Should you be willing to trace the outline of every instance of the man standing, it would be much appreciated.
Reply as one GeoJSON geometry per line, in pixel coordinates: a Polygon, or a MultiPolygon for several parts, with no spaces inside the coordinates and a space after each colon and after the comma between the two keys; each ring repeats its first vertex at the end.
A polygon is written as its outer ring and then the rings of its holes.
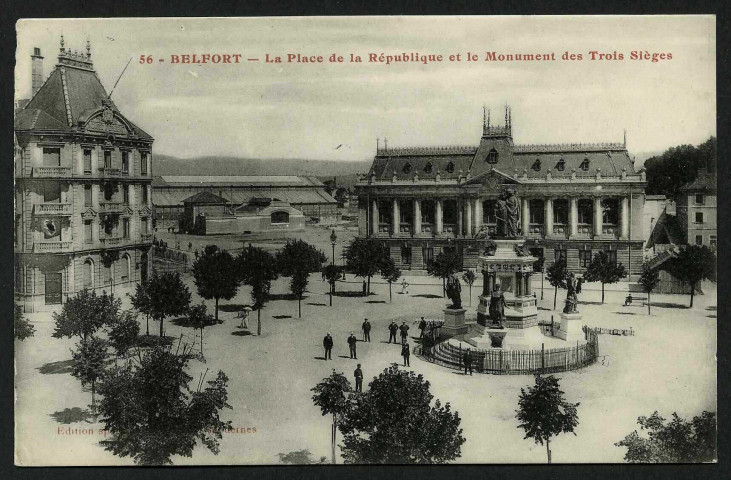
{"type": "Polygon", "coordinates": [[[400,334],[401,336],[401,341],[402,345],[407,341],[409,326],[404,322],[402,322],[402,324],[399,328],[401,332],[400,334]]]}
{"type": "Polygon", "coordinates": [[[390,344],[392,338],[394,343],[397,343],[396,334],[398,330],[398,328],[397,324],[393,321],[392,321],[389,326],[389,330],[390,334],[388,343],[390,344]]]}
{"type": "Polygon", "coordinates": [[[361,369],[361,364],[358,364],[357,367],[354,372],[355,382],[355,392],[362,392],[363,373],[361,369]]]}
{"type": "Polygon", "coordinates": [[[470,349],[468,347],[463,355],[463,361],[465,370],[464,374],[467,375],[469,369],[469,374],[472,375],[472,355],[470,349]]]}
{"type": "Polygon", "coordinates": [[[323,343],[323,344],[325,351],[325,360],[329,360],[328,359],[332,360],[331,355],[332,348],[334,344],[333,339],[329,331],[324,338],[323,343]]]}
{"type": "Polygon", "coordinates": [[[420,339],[424,337],[424,335],[425,329],[427,324],[424,318],[425,317],[421,317],[421,320],[418,327],[420,330],[420,335],[419,337],[420,339]]]}
{"type": "Polygon", "coordinates": [[[363,336],[363,340],[367,342],[370,342],[370,335],[371,325],[367,318],[363,322],[362,326],[363,336]]]}
{"type": "Polygon", "coordinates": [[[351,331],[349,336],[347,340],[347,342],[349,346],[350,354],[350,358],[353,359],[357,359],[356,348],[356,346],[357,340],[352,331],[351,331]]]}
{"type": "Polygon", "coordinates": [[[408,343],[409,342],[406,342],[402,344],[402,350],[401,355],[403,356],[404,362],[404,366],[410,366],[409,357],[410,359],[410,347],[408,343]]]}

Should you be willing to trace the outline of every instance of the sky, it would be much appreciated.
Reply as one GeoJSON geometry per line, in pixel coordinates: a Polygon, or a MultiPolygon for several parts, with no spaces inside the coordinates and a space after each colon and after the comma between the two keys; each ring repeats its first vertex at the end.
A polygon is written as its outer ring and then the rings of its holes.
{"type": "Polygon", "coordinates": [[[96,19],[20,20],[17,25],[16,98],[29,98],[32,47],[40,47],[44,60],[44,78],[53,71],[62,33],[68,49],[83,51],[89,38],[95,70],[109,92],[129,59],[133,58],[111,97],[123,114],[154,137],[153,152],[185,158],[209,155],[266,158],[301,158],[346,161],[366,160],[374,156],[377,138],[388,138],[388,147],[478,144],[481,133],[483,104],[490,108],[492,123],[503,123],[505,103],[511,105],[514,143],[518,144],[596,142],[621,142],[626,129],[629,154],[662,150],[680,144],[699,144],[716,133],[716,52],[715,17],[711,16],[516,17],[383,17],[96,19]],[[171,64],[171,55],[241,54],[240,64],[171,64]],[[421,55],[443,55],[443,61],[425,64],[368,62],[369,53],[393,55],[412,52],[421,55]],[[554,53],[556,62],[484,62],[487,51],[499,54],[554,53]],[[672,59],[655,62],[629,59],[632,51],[672,54],[672,59]],[[322,55],[325,63],[286,63],[289,54],[322,55]],[[590,60],[589,51],[623,54],[624,60],[590,60]],[[564,51],[584,56],[581,61],[561,61],[564,51]],[[283,64],[265,63],[266,55],[283,57],[283,64]],[[327,62],[332,53],[345,57],[342,63],[327,62]],[[350,53],[362,56],[363,63],[348,62],[350,53]],[[152,64],[140,63],[140,56],[152,55],[152,64]],[[478,61],[466,62],[467,51],[477,55],[478,61]],[[449,55],[459,54],[461,61],[449,61],[449,55]]]}

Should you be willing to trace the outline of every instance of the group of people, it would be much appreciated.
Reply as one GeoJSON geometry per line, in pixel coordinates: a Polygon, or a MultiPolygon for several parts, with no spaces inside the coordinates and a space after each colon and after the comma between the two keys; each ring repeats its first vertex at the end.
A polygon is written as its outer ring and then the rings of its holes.
{"type": "MultiPolygon", "coordinates": [[[[401,354],[404,362],[404,366],[410,366],[410,346],[408,342],[408,333],[409,327],[404,321],[400,327],[393,320],[388,327],[390,334],[388,343],[390,344],[392,339],[396,344],[396,333],[400,331],[402,349],[401,354]]],[[[324,360],[332,360],[332,351],[334,344],[334,339],[329,331],[323,339],[323,346],[325,351],[324,360]]],[[[349,354],[351,359],[357,359],[357,338],[352,330],[347,339],[349,354]]],[[[361,327],[362,333],[362,342],[371,342],[370,334],[372,326],[366,317],[361,327]]]]}

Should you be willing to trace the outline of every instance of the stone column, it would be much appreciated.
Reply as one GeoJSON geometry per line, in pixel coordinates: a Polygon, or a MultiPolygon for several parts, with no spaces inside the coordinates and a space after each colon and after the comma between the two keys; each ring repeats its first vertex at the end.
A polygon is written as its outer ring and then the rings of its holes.
{"type": "Polygon", "coordinates": [[[474,206],[473,210],[474,214],[474,228],[475,232],[479,231],[482,225],[483,216],[482,205],[482,198],[478,198],[474,200],[474,206]]]}
{"type": "Polygon", "coordinates": [[[530,218],[529,211],[529,198],[523,198],[522,213],[522,228],[524,236],[528,234],[529,228],[529,222],[530,218]]]}
{"type": "Polygon", "coordinates": [[[462,209],[463,211],[462,201],[459,197],[456,201],[457,203],[457,228],[455,237],[456,236],[462,236],[463,234],[463,220],[462,209]]]}
{"type": "Polygon", "coordinates": [[[545,231],[543,236],[546,237],[553,234],[553,200],[550,196],[544,199],[544,217],[545,223],[544,227],[545,231]]]}
{"type": "Polygon", "coordinates": [[[465,237],[472,237],[472,221],[473,217],[472,208],[472,199],[466,199],[464,203],[465,233],[465,237]]]}
{"type": "Polygon", "coordinates": [[[371,227],[372,235],[377,236],[379,232],[379,224],[380,220],[379,217],[379,213],[378,200],[376,199],[372,201],[372,223],[371,227]]]}
{"type": "Polygon", "coordinates": [[[573,237],[577,236],[578,232],[578,198],[573,196],[569,198],[570,208],[570,236],[573,237]]]}
{"type": "Polygon", "coordinates": [[[594,235],[599,237],[602,233],[602,224],[603,218],[601,204],[602,197],[596,196],[593,200],[593,212],[594,216],[593,220],[594,226],[593,224],[594,235]]]}
{"type": "Polygon", "coordinates": [[[516,272],[515,293],[516,297],[518,297],[524,295],[523,290],[523,276],[522,272],[516,272]]]}
{"type": "Polygon", "coordinates": [[[421,234],[421,199],[414,199],[413,212],[413,219],[412,223],[413,231],[413,235],[417,236],[421,234]]]}
{"type": "Polygon", "coordinates": [[[628,197],[624,196],[625,197],[621,197],[620,204],[620,238],[624,239],[628,239],[629,233],[629,220],[628,222],[629,206],[628,197]]]}
{"type": "Polygon", "coordinates": [[[399,201],[396,197],[393,200],[392,224],[392,235],[395,236],[399,234],[400,227],[399,223],[400,219],[399,205],[399,201]]]}
{"type": "Polygon", "coordinates": [[[438,198],[435,202],[435,221],[434,219],[435,227],[435,232],[438,236],[443,233],[443,200],[438,198]]]}

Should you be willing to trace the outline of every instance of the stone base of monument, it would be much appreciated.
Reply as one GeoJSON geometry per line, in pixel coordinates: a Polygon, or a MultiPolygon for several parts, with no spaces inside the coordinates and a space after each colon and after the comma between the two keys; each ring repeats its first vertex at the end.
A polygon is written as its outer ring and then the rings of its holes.
{"type": "Polygon", "coordinates": [[[582,315],[579,313],[569,313],[571,314],[561,313],[560,316],[561,319],[559,328],[555,331],[555,335],[560,338],[569,342],[581,341],[582,343],[586,338],[582,329],[582,321],[581,323],[582,315]]]}
{"type": "MultiPolygon", "coordinates": [[[[514,297],[506,295],[504,313],[506,318],[503,322],[503,327],[514,329],[523,329],[532,327],[538,325],[538,312],[536,302],[536,298],[531,295],[525,296],[514,297]]],[[[477,323],[484,326],[490,326],[491,321],[489,317],[489,307],[490,297],[486,296],[480,295],[477,310],[477,323]]]]}
{"type": "Polygon", "coordinates": [[[466,334],[468,332],[469,328],[465,321],[465,315],[466,309],[462,308],[458,309],[447,308],[443,310],[444,314],[444,323],[440,330],[445,335],[454,337],[466,334]]]}

